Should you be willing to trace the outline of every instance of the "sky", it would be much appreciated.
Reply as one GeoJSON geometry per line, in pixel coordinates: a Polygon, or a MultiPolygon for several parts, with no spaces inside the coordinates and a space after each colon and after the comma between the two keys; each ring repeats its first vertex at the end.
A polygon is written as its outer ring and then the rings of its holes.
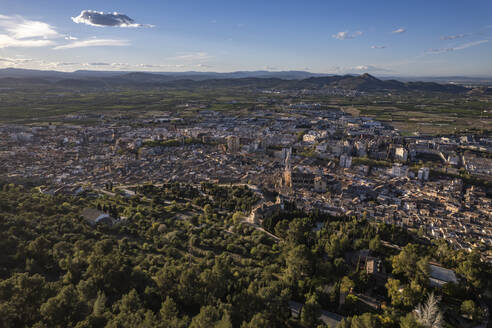
{"type": "Polygon", "coordinates": [[[178,0],[73,1],[67,0],[0,0],[0,69],[9,67],[65,71],[83,70],[171,71],[209,71],[220,72],[266,70],[272,71],[299,70],[328,74],[367,73],[383,76],[492,76],[492,0],[415,0],[409,1],[353,0],[261,0],[178,0]]]}

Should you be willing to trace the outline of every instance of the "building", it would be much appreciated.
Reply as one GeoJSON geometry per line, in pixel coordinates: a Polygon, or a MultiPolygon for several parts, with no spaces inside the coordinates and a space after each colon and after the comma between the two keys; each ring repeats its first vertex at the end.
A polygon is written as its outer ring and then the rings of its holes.
{"type": "Polygon", "coordinates": [[[227,144],[227,148],[228,152],[233,153],[239,152],[240,150],[240,138],[236,136],[229,136],[226,138],[227,144]]]}
{"type": "Polygon", "coordinates": [[[430,169],[427,167],[423,167],[418,170],[418,174],[417,176],[419,180],[423,181],[427,181],[429,178],[430,169]]]}
{"type": "Polygon", "coordinates": [[[390,171],[390,174],[395,177],[406,177],[408,173],[408,167],[400,164],[394,164],[390,171]]]}
{"type": "Polygon", "coordinates": [[[343,168],[350,168],[352,164],[352,157],[346,154],[342,154],[340,157],[340,166],[343,168]]]}
{"type": "Polygon", "coordinates": [[[362,142],[363,141],[358,141],[356,142],[355,143],[355,148],[357,152],[357,156],[362,157],[367,156],[367,147],[366,143],[362,142]]]}
{"type": "Polygon", "coordinates": [[[408,158],[408,152],[405,148],[401,147],[397,147],[395,150],[395,159],[404,162],[406,162],[408,158]]]}
{"type": "Polygon", "coordinates": [[[457,283],[458,281],[454,271],[449,269],[444,268],[436,264],[428,264],[429,272],[429,282],[432,287],[436,287],[440,288],[447,283],[457,283]]]}
{"type": "Polygon", "coordinates": [[[314,191],[316,192],[323,193],[327,191],[327,187],[328,183],[326,178],[323,176],[316,176],[314,179],[314,191]]]}
{"type": "Polygon", "coordinates": [[[97,223],[102,223],[106,224],[111,225],[113,224],[113,220],[110,216],[109,214],[103,212],[96,209],[90,208],[85,208],[81,213],[81,215],[89,224],[94,225],[97,223]]]}
{"type": "Polygon", "coordinates": [[[284,170],[284,181],[286,186],[294,189],[301,188],[311,189],[315,187],[314,186],[315,174],[301,167],[297,167],[292,170],[284,170]]]}

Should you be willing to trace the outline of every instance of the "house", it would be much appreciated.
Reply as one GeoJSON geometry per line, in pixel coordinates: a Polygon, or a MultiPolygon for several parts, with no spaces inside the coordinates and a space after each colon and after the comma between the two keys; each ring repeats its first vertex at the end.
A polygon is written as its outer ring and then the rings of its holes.
{"type": "Polygon", "coordinates": [[[90,208],[85,208],[81,213],[81,215],[89,224],[94,225],[97,223],[103,223],[108,225],[112,225],[113,224],[113,220],[110,216],[109,214],[103,212],[96,209],[90,208]]]}

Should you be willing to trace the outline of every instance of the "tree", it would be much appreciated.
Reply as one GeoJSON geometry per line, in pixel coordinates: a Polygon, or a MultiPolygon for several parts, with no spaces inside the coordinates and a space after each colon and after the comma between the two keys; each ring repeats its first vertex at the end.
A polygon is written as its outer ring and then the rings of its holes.
{"type": "Polygon", "coordinates": [[[242,214],[239,212],[235,212],[232,217],[232,219],[234,223],[235,225],[236,223],[236,225],[240,223],[242,219],[242,214]]]}
{"type": "Polygon", "coordinates": [[[207,219],[212,217],[213,213],[213,209],[211,205],[210,204],[206,204],[203,208],[203,213],[204,211],[205,216],[207,219]]]}
{"type": "Polygon", "coordinates": [[[312,263],[310,250],[304,245],[299,245],[294,247],[287,253],[286,260],[286,267],[285,276],[286,280],[292,283],[297,281],[303,277],[311,272],[312,263]]]}
{"type": "Polygon", "coordinates": [[[348,293],[355,287],[355,283],[349,278],[350,277],[344,276],[341,281],[340,286],[340,292],[343,293],[348,293]]]}
{"type": "Polygon", "coordinates": [[[308,295],[305,305],[302,308],[300,320],[301,324],[305,327],[314,327],[318,321],[319,316],[321,307],[319,306],[317,295],[313,293],[313,294],[308,295]]]}
{"type": "Polygon", "coordinates": [[[165,321],[169,321],[177,317],[178,313],[177,306],[173,299],[171,297],[167,296],[161,307],[160,312],[161,319],[165,321]]]}
{"type": "Polygon", "coordinates": [[[363,315],[357,316],[357,315],[350,318],[347,318],[341,321],[337,327],[338,328],[377,328],[381,327],[381,323],[377,316],[370,313],[364,313],[363,315]]]}
{"type": "Polygon", "coordinates": [[[83,309],[83,305],[80,301],[76,290],[73,285],[68,285],[61,289],[61,291],[54,297],[48,299],[40,308],[40,313],[48,324],[53,327],[56,326],[64,327],[68,323],[74,324],[85,317],[85,312],[83,309]]]}
{"type": "Polygon", "coordinates": [[[311,225],[308,218],[301,219],[300,218],[292,220],[289,224],[289,228],[287,232],[287,240],[294,244],[306,244],[309,238],[311,231],[311,225]]]}
{"type": "Polygon", "coordinates": [[[377,235],[372,239],[371,239],[369,243],[369,247],[372,251],[377,252],[381,251],[382,244],[380,239],[379,235],[377,235]]]}
{"type": "Polygon", "coordinates": [[[421,284],[425,283],[428,278],[428,258],[419,258],[418,254],[420,253],[417,246],[413,244],[409,244],[404,247],[400,253],[392,258],[393,274],[401,274],[409,280],[417,279],[421,284]]]}
{"type": "Polygon", "coordinates": [[[418,322],[422,325],[427,328],[440,328],[444,327],[444,322],[442,314],[440,311],[438,306],[439,300],[434,294],[435,293],[430,293],[426,302],[424,305],[420,304],[417,307],[414,311],[415,312],[415,316],[418,322]]]}
{"type": "Polygon", "coordinates": [[[93,314],[96,316],[100,316],[104,313],[106,309],[106,305],[107,299],[104,293],[104,292],[99,291],[98,294],[98,296],[93,306],[93,314]]]}
{"type": "Polygon", "coordinates": [[[203,306],[200,310],[199,314],[194,317],[193,318],[189,327],[190,328],[206,328],[215,327],[219,320],[221,320],[221,315],[220,310],[212,306],[208,305],[209,306],[203,306]]]}
{"type": "Polygon", "coordinates": [[[413,313],[408,313],[406,316],[401,318],[400,321],[400,328],[424,328],[424,326],[419,323],[415,317],[413,313]]]}
{"type": "Polygon", "coordinates": [[[263,313],[259,312],[261,313],[256,313],[251,319],[249,322],[243,322],[241,326],[241,328],[269,328],[273,326],[269,319],[268,320],[268,316],[263,313]]]}
{"type": "Polygon", "coordinates": [[[483,285],[481,278],[482,273],[481,269],[482,263],[481,265],[480,253],[475,250],[467,256],[465,261],[461,262],[458,268],[457,272],[464,276],[469,283],[476,289],[480,289],[483,285]]]}
{"type": "Polygon", "coordinates": [[[232,324],[230,316],[228,312],[226,310],[222,316],[222,318],[215,324],[214,328],[232,328],[232,324]]]}
{"type": "Polygon", "coordinates": [[[413,306],[413,301],[410,294],[409,288],[408,288],[401,284],[400,280],[391,278],[389,278],[385,286],[387,288],[388,296],[391,300],[391,304],[394,306],[413,306]]]}
{"type": "Polygon", "coordinates": [[[9,278],[0,282],[0,327],[13,327],[30,326],[40,319],[39,308],[51,291],[47,288],[47,284],[44,278],[38,274],[31,276],[27,273],[15,273],[9,278]]]}
{"type": "Polygon", "coordinates": [[[481,321],[483,318],[483,313],[480,308],[476,306],[475,302],[472,300],[466,300],[462,302],[460,309],[462,314],[467,316],[469,318],[474,321],[481,321]]]}

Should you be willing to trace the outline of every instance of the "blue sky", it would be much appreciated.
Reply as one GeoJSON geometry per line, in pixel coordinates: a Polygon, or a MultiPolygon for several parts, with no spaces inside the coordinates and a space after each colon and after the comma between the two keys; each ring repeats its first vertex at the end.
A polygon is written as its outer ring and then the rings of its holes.
{"type": "Polygon", "coordinates": [[[80,69],[104,70],[185,71],[290,70],[304,70],[323,73],[365,73],[402,76],[492,75],[492,1],[486,0],[369,1],[307,0],[302,1],[252,0],[246,1],[186,0],[174,1],[162,0],[120,1],[2,0],[0,4],[0,67],[51,69],[69,71],[80,69]]]}

